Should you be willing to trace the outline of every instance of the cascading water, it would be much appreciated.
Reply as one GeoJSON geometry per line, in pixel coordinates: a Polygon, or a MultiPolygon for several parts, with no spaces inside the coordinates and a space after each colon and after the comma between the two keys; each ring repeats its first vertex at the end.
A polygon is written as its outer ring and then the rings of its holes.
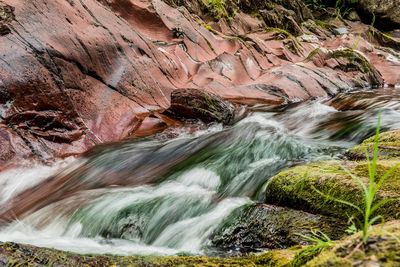
{"type": "Polygon", "coordinates": [[[400,128],[400,99],[398,90],[384,89],[377,91],[343,94],[329,101],[314,101],[278,108],[256,108],[254,112],[231,127],[223,128],[219,125],[213,125],[208,130],[166,141],[151,139],[125,141],[96,147],[78,159],[60,163],[52,167],[19,168],[0,172],[1,193],[0,204],[0,218],[11,221],[0,228],[0,241],[12,241],[62,249],[81,253],[144,254],[172,255],[181,252],[203,254],[208,244],[208,238],[215,228],[236,208],[252,201],[262,201],[264,190],[268,180],[284,168],[325,157],[340,157],[346,150],[373,133],[379,107],[383,109],[383,130],[400,128]],[[21,220],[12,220],[14,213],[29,214],[21,220]]]}

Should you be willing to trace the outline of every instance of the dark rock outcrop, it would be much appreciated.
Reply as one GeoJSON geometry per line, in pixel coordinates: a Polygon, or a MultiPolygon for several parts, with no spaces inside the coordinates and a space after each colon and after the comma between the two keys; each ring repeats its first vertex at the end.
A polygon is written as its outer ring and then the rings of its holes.
{"type": "Polygon", "coordinates": [[[323,216],[319,216],[304,212],[270,205],[254,204],[239,208],[230,214],[221,225],[213,234],[211,238],[212,245],[220,248],[246,250],[282,249],[301,244],[305,246],[309,242],[300,235],[310,235],[312,230],[319,229],[329,236],[333,239],[338,239],[343,236],[344,231],[347,227],[346,222],[323,216]]]}
{"type": "MultiPolygon", "coordinates": [[[[374,15],[375,17],[375,25],[379,28],[383,30],[387,30],[396,29],[400,28],[400,2],[397,0],[387,0],[383,1],[379,0],[358,0],[355,6],[358,11],[364,19],[366,24],[370,24],[373,20],[374,15]]],[[[355,1],[347,0],[350,4],[355,1]]]]}
{"type": "Polygon", "coordinates": [[[207,123],[210,122],[221,122],[228,125],[233,119],[234,115],[234,108],[229,102],[225,101],[218,96],[212,93],[195,89],[177,89],[171,93],[171,107],[165,112],[172,117],[195,119],[199,119],[207,123]]]}

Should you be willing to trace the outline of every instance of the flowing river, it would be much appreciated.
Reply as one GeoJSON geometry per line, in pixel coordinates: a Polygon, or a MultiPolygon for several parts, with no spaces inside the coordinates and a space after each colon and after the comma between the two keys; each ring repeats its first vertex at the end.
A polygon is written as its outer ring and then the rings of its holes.
{"type": "Polygon", "coordinates": [[[383,88],[342,94],[330,100],[316,100],[280,107],[254,107],[247,115],[232,126],[211,125],[208,129],[194,134],[184,134],[172,140],[164,140],[153,138],[130,140],[97,146],[77,159],[68,159],[51,166],[27,166],[6,170],[0,173],[0,211],[5,219],[0,229],[0,241],[11,241],[61,249],[81,253],[106,253],[123,255],[144,254],[174,255],[178,253],[204,254],[210,242],[209,237],[222,221],[236,208],[251,202],[262,202],[265,188],[272,177],[283,169],[295,165],[331,157],[341,159],[347,150],[374,133],[379,109],[382,109],[382,130],[400,129],[400,89],[383,88]],[[27,214],[18,220],[14,219],[13,212],[27,214]]]}

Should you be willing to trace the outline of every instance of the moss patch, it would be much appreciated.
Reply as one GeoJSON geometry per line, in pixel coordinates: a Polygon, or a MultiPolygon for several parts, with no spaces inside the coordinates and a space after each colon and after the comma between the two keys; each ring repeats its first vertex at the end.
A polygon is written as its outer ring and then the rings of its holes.
{"type": "MultiPolygon", "coordinates": [[[[379,159],[392,159],[400,156],[400,130],[394,130],[396,131],[391,131],[380,134],[379,139],[379,159]]],[[[353,148],[348,152],[348,156],[352,159],[359,160],[366,158],[366,150],[370,156],[372,156],[374,141],[374,137],[371,137],[362,142],[361,144],[353,148]]]]}
{"type": "Polygon", "coordinates": [[[309,53],[309,54],[306,59],[309,60],[311,60],[312,59],[314,55],[318,53],[320,48],[317,48],[315,49],[309,53]]]}
{"type": "Polygon", "coordinates": [[[291,264],[294,259],[296,254],[299,252],[300,248],[298,247],[294,247],[288,249],[271,251],[267,253],[258,255],[253,257],[256,264],[258,264],[264,266],[269,266],[282,267],[291,266],[291,264]]]}
{"type": "MultiPolygon", "coordinates": [[[[267,203],[272,203],[283,206],[304,210],[313,213],[339,217],[344,219],[358,215],[355,209],[343,204],[328,199],[324,196],[316,192],[315,188],[324,193],[335,198],[347,201],[362,207],[363,201],[362,192],[355,182],[346,174],[340,166],[338,161],[325,161],[296,167],[283,171],[271,180],[266,191],[266,199],[267,203]]],[[[400,170],[397,170],[388,177],[383,186],[377,195],[377,201],[388,198],[400,198],[400,170]]],[[[382,215],[387,219],[399,218],[400,205],[400,201],[393,201],[383,206],[377,210],[378,214],[382,215]]],[[[358,175],[364,182],[368,182],[366,163],[354,162],[344,162],[345,166],[354,174],[358,175]]],[[[379,162],[377,179],[387,170],[398,162],[397,160],[379,162]]]]}
{"type": "Polygon", "coordinates": [[[153,256],[121,256],[99,255],[81,255],[69,252],[61,251],[55,249],[41,248],[29,245],[25,245],[8,242],[4,243],[0,243],[0,266],[69,266],[73,267],[88,266],[182,266],[275,266],[279,267],[286,266],[290,266],[291,261],[294,259],[296,254],[300,251],[301,247],[294,247],[284,250],[277,250],[255,255],[253,254],[237,257],[219,258],[200,256],[167,257],[153,256]]]}
{"type": "Polygon", "coordinates": [[[359,53],[351,49],[338,49],[333,51],[332,57],[336,59],[345,59],[347,62],[344,66],[343,70],[347,72],[354,71],[359,71],[366,74],[373,72],[373,68],[369,61],[362,55],[359,53]]]}
{"type": "Polygon", "coordinates": [[[399,266],[400,258],[400,243],[398,239],[400,232],[400,221],[392,221],[394,222],[387,223],[382,232],[379,226],[375,226],[367,245],[362,245],[357,248],[360,243],[361,233],[349,237],[342,241],[337,243],[334,247],[325,251],[303,266],[313,267],[316,266],[336,266],[340,267],[347,266],[399,266]]]}
{"type": "MultiPolygon", "coordinates": [[[[259,255],[246,256],[242,257],[218,258],[213,258],[198,256],[172,257],[148,256],[129,256],[125,257],[119,256],[93,255],[83,255],[46,248],[40,248],[28,245],[24,245],[9,242],[0,244],[0,265],[3,266],[89,266],[262,266],[266,260],[263,254],[259,255]]],[[[284,261],[282,252],[275,255],[273,252],[268,255],[268,261],[279,262],[284,261]]]]}

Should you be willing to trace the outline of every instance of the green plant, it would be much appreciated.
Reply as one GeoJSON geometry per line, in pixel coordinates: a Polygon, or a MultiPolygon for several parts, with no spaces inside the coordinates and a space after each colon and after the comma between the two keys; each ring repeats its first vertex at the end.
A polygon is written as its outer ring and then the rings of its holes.
{"type": "Polygon", "coordinates": [[[354,47],[357,51],[358,47],[358,46],[361,40],[361,34],[360,32],[355,40],[354,39],[353,45],[354,43],[354,47]]]}
{"type": "Polygon", "coordinates": [[[333,246],[334,242],[325,234],[321,231],[317,231],[311,230],[311,235],[309,236],[301,234],[297,234],[300,236],[316,244],[312,246],[310,246],[302,250],[296,255],[295,259],[292,263],[291,265],[293,266],[297,266],[302,264],[304,259],[306,261],[322,252],[326,249],[333,246]]]}
{"type": "Polygon", "coordinates": [[[207,6],[211,9],[216,13],[215,16],[217,19],[221,19],[225,14],[225,1],[223,0],[207,0],[207,6]]]}
{"type": "Polygon", "coordinates": [[[354,221],[354,217],[352,217],[349,219],[349,223],[351,223],[351,227],[350,225],[345,231],[346,233],[351,235],[357,233],[358,231],[357,227],[356,226],[354,221]]]}
{"type": "Polygon", "coordinates": [[[397,169],[400,165],[400,162],[388,170],[381,178],[377,179],[376,175],[378,155],[378,147],[381,117],[381,112],[379,112],[377,128],[374,141],[373,157],[371,161],[367,150],[366,153],[368,165],[369,183],[365,183],[358,177],[352,173],[345,167],[341,165],[342,168],[346,174],[350,176],[353,181],[358,185],[362,192],[364,206],[360,207],[350,202],[335,198],[329,195],[323,193],[314,187],[313,189],[320,194],[321,194],[329,199],[354,208],[359,213],[362,218],[354,217],[362,231],[362,242],[366,244],[372,225],[381,220],[382,228],[384,223],[384,218],[380,215],[373,216],[376,210],[383,205],[396,199],[385,199],[375,203],[377,193],[387,177],[397,169]]]}
{"type": "Polygon", "coordinates": [[[326,6],[323,4],[323,0],[306,0],[305,2],[307,7],[309,7],[315,10],[326,10],[326,6]]]}
{"type": "Polygon", "coordinates": [[[335,4],[336,18],[343,20],[344,17],[354,9],[350,7],[347,7],[345,2],[341,0],[337,0],[335,4]]]}
{"type": "Polygon", "coordinates": [[[369,38],[369,39],[371,43],[375,35],[375,30],[374,26],[376,18],[374,13],[373,16],[372,21],[370,25],[369,38]]]}

